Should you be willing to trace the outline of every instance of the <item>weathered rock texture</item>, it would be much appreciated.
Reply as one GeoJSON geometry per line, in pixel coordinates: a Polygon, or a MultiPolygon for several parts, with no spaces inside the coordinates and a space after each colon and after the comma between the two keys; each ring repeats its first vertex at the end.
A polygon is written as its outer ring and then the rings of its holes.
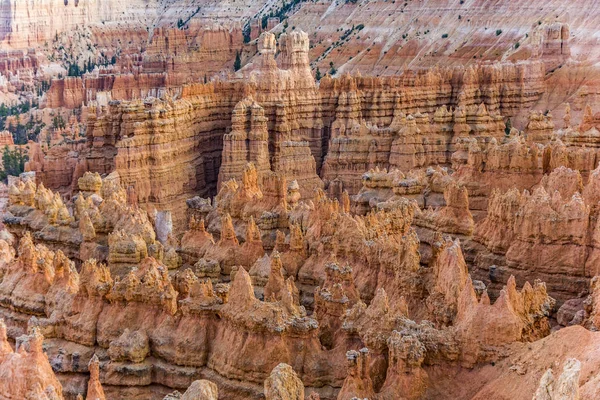
{"type": "MultiPolygon", "coordinates": [[[[215,201],[190,201],[190,226],[179,242],[170,235],[163,249],[147,214],[129,203],[116,175],[105,179],[88,172],[79,181],[80,194],[66,204],[45,187],[19,181],[10,188],[10,215],[4,222],[20,238],[16,257],[7,241],[0,277],[0,314],[8,323],[10,337],[16,337],[35,325],[46,337],[46,351],[68,397],[85,392],[88,371],[87,391],[100,398],[161,398],[175,389],[185,389],[201,376],[215,382],[223,396],[252,399],[263,393],[271,399],[301,399],[308,390],[323,398],[374,397],[391,400],[401,393],[414,400],[427,394],[432,373],[438,365],[460,369],[498,360],[516,343],[539,340],[550,333],[549,317],[554,304],[543,283],[525,284],[520,292],[512,276],[492,306],[487,291],[476,292],[459,241],[436,235],[428,267],[423,267],[413,221],[420,208],[411,200],[398,198],[393,206],[370,211],[365,215],[352,214],[347,196],[340,202],[317,190],[312,201],[296,201],[281,173],[267,171],[260,180],[254,164],[245,166],[240,185],[234,180],[225,181],[215,201]],[[43,232],[61,230],[80,234],[80,247],[72,250],[80,270],[62,251],[61,237],[50,240],[43,232]],[[84,244],[96,252],[108,242],[107,266],[91,256],[82,257],[84,244]]],[[[448,208],[468,212],[468,202],[451,200],[457,195],[447,195],[448,208]]],[[[440,215],[460,215],[464,212],[433,213],[430,221],[445,220],[440,215]]],[[[213,393],[211,384],[191,387],[213,393]]],[[[446,191],[458,191],[450,180],[446,191]]]]}
{"type": "Polygon", "coordinates": [[[63,399],[63,393],[62,386],[55,375],[47,357],[42,348],[43,338],[38,328],[33,328],[31,335],[23,335],[18,338],[15,352],[7,340],[7,328],[4,321],[0,319],[0,395],[4,398],[10,399],[15,398],[30,399],[53,400],[63,399]]]}
{"type": "MultiPolygon", "coordinates": [[[[182,226],[186,199],[195,195],[214,195],[219,185],[232,178],[240,179],[244,164],[252,161],[260,174],[269,170],[282,173],[290,182],[296,181],[301,198],[308,199],[314,195],[314,190],[328,186],[329,193],[338,196],[345,190],[352,195],[360,191],[362,174],[373,167],[396,169],[403,171],[433,165],[451,165],[453,152],[459,149],[462,142],[471,140],[483,144],[494,138],[499,141],[505,136],[505,119],[533,106],[545,90],[543,63],[536,61],[473,66],[466,69],[449,68],[426,71],[406,71],[402,76],[381,78],[349,76],[333,79],[325,76],[316,87],[309,64],[309,38],[304,32],[294,31],[279,38],[280,51],[276,60],[275,36],[264,32],[257,41],[258,54],[232,80],[186,85],[167,92],[160,100],[153,98],[123,102],[115,100],[103,105],[97,102],[87,109],[87,146],[74,149],[78,161],[62,166],[63,185],[49,184],[52,189],[64,188],[86,170],[102,173],[118,171],[125,185],[132,186],[132,194],[141,205],[150,204],[161,210],[172,210],[176,226],[182,226]]],[[[58,155],[47,154],[33,167],[47,183],[46,171],[58,155]]],[[[132,99],[140,97],[113,93],[113,98],[132,99]]],[[[74,95],[78,106],[83,95],[74,95]]],[[[74,78],[72,85],[82,85],[74,78]]]]}
{"type": "MultiPolygon", "coordinates": [[[[73,399],[83,394],[92,399],[355,399],[567,399],[596,398],[600,309],[598,267],[600,178],[597,50],[594,43],[598,6],[591,0],[572,3],[508,1],[420,2],[352,1],[137,1],[128,3],[64,1],[26,2],[4,0],[0,8],[0,101],[25,102],[34,109],[7,117],[3,130],[17,131],[26,122],[28,160],[22,178],[11,178],[0,204],[7,203],[0,232],[0,386],[0,398],[73,399]],[[38,119],[46,124],[35,134],[38,119]]],[[[2,133],[2,143],[13,147],[24,138],[2,133]]]]}

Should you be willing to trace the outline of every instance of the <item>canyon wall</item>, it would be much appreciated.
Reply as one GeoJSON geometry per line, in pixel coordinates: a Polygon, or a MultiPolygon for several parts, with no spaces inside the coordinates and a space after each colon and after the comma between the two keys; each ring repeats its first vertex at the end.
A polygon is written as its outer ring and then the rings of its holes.
{"type": "MultiPolygon", "coordinates": [[[[345,190],[354,195],[360,189],[362,173],[371,168],[398,168],[404,171],[435,164],[450,165],[450,156],[457,148],[457,141],[471,139],[484,142],[505,136],[505,116],[530,107],[545,89],[542,63],[532,62],[434,70],[427,72],[409,72],[394,78],[344,77],[337,79],[323,78],[317,88],[308,65],[309,42],[304,32],[281,35],[279,58],[275,59],[276,45],[273,35],[268,33],[261,35],[257,59],[240,70],[239,77],[231,81],[186,85],[171,93],[165,92],[161,100],[113,101],[105,106],[88,107],[88,148],[80,152],[81,168],[102,173],[118,170],[124,182],[134,187],[140,203],[172,208],[178,223],[182,221],[185,200],[196,195],[215,194],[216,184],[232,178],[240,179],[245,162],[254,162],[260,170],[285,171],[288,179],[298,181],[302,198],[311,198],[314,188],[323,187],[319,175],[332,194],[339,196],[345,190]],[[152,151],[156,152],[155,161],[163,157],[168,143],[180,149],[168,157],[174,164],[152,161],[167,171],[188,171],[177,176],[153,172],[154,179],[150,179],[147,161],[152,151]],[[242,102],[254,102],[261,110],[262,128],[255,127],[255,116],[245,120],[237,110],[242,102]],[[232,142],[245,146],[244,141],[250,140],[250,148],[257,139],[257,129],[262,130],[262,161],[232,142]],[[177,132],[190,140],[183,140],[171,132],[177,132]],[[189,157],[180,156],[189,151],[189,157]]],[[[116,79],[110,92],[116,97],[135,98],[137,93],[116,90],[116,79]]],[[[68,103],[78,107],[82,100],[74,89],[68,103]]],[[[53,85],[48,95],[49,101],[62,91],[53,85]]],[[[72,78],[61,82],[77,87],[82,81],[72,78]]]]}

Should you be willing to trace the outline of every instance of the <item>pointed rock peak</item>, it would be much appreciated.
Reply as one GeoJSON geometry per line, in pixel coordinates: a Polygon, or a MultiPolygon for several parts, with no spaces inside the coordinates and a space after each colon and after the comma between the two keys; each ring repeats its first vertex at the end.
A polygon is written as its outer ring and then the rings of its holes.
{"type": "Polygon", "coordinates": [[[4,356],[13,352],[12,348],[8,340],[7,332],[7,328],[3,319],[0,319],[0,365],[4,356]]]}
{"type": "Polygon", "coordinates": [[[189,220],[188,226],[189,230],[202,232],[202,233],[206,231],[204,217],[199,220],[193,215],[192,215],[189,220]]]}
{"type": "Polygon", "coordinates": [[[99,360],[96,354],[95,353],[88,364],[88,366],[90,373],[90,379],[96,379],[96,381],[99,377],[99,360]]]}
{"type": "Polygon", "coordinates": [[[279,363],[271,372],[271,373],[264,383],[264,392],[266,400],[304,400],[304,386],[302,382],[290,365],[283,363],[279,363]]]}
{"type": "Polygon", "coordinates": [[[210,381],[206,380],[195,380],[181,397],[180,400],[218,400],[218,389],[216,384],[210,381]]]}
{"type": "Polygon", "coordinates": [[[461,291],[459,295],[457,307],[457,319],[460,320],[464,319],[478,303],[477,302],[477,297],[471,279],[467,279],[465,285],[461,291]]]}
{"type": "Polygon", "coordinates": [[[480,304],[485,305],[490,305],[491,303],[488,293],[486,289],[485,292],[484,290],[481,296],[480,303],[480,304]]]}
{"type": "Polygon", "coordinates": [[[501,290],[500,291],[499,295],[493,305],[496,309],[507,309],[510,307],[510,303],[508,299],[507,289],[505,288],[501,290]]]}
{"type": "Polygon", "coordinates": [[[506,291],[508,298],[509,301],[513,304],[516,302],[519,297],[519,294],[517,290],[516,279],[513,274],[511,275],[508,280],[506,286],[506,291]]]}
{"type": "Polygon", "coordinates": [[[23,256],[30,253],[30,252],[35,251],[35,246],[34,246],[32,237],[30,232],[26,230],[26,232],[19,242],[18,253],[19,257],[23,256]]]}
{"type": "Polygon", "coordinates": [[[367,313],[371,315],[380,315],[387,314],[389,310],[389,300],[386,292],[383,288],[379,288],[376,292],[374,297],[369,305],[367,309],[367,313]]]}
{"type": "Polygon", "coordinates": [[[275,247],[274,247],[276,251],[280,252],[284,252],[285,248],[286,234],[279,230],[277,230],[276,234],[275,247]]]}
{"type": "Polygon", "coordinates": [[[95,295],[104,296],[109,292],[113,286],[113,280],[109,270],[105,264],[97,263],[96,259],[88,259],[83,264],[81,268],[80,280],[84,293],[90,296],[97,296],[95,295]]]}
{"type": "Polygon", "coordinates": [[[298,317],[302,317],[306,315],[304,308],[300,306],[299,301],[299,292],[292,277],[291,277],[286,280],[284,285],[281,291],[281,303],[286,311],[291,315],[298,317]]]}
{"type": "Polygon", "coordinates": [[[99,369],[100,367],[99,360],[96,354],[94,354],[90,361],[88,365],[90,373],[90,378],[88,382],[87,395],[87,400],[106,400],[105,394],[99,379],[99,369]]]}
{"type": "Polygon", "coordinates": [[[246,241],[249,242],[261,242],[262,244],[260,230],[256,224],[253,216],[251,216],[246,229],[246,241]]]}
{"type": "Polygon", "coordinates": [[[40,328],[37,326],[32,327],[27,339],[29,346],[28,351],[33,354],[43,354],[43,343],[44,337],[41,332],[40,328]]]}
{"type": "Polygon", "coordinates": [[[349,213],[350,211],[350,198],[348,193],[345,189],[342,193],[342,199],[341,197],[342,205],[342,211],[345,213],[349,213]]]}
{"type": "Polygon", "coordinates": [[[244,192],[246,197],[262,197],[262,193],[258,181],[258,173],[256,167],[254,163],[248,163],[245,167],[242,176],[242,188],[244,192]]]}
{"type": "Polygon", "coordinates": [[[299,224],[292,224],[290,227],[290,249],[294,250],[298,250],[304,248],[304,236],[302,232],[302,230],[299,224]]]}
{"type": "Polygon", "coordinates": [[[4,319],[0,319],[0,342],[3,341],[7,341],[7,327],[4,321],[4,319]]]}
{"type": "Polygon", "coordinates": [[[235,232],[233,224],[232,219],[229,213],[228,213],[222,218],[221,238],[220,242],[222,243],[227,242],[231,242],[239,245],[235,232]]]}
{"type": "Polygon", "coordinates": [[[592,108],[590,104],[586,104],[583,117],[582,120],[583,123],[591,123],[593,120],[593,113],[592,108]]]}
{"type": "Polygon", "coordinates": [[[248,273],[241,265],[236,273],[234,278],[233,283],[229,292],[229,305],[247,305],[255,300],[253,287],[250,275],[248,273]]]}
{"type": "Polygon", "coordinates": [[[281,258],[280,253],[276,250],[274,250],[271,256],[271,262],[270,266],[271,268],[271,272],[277,273],[281,274],[282,266],[281,258]]]}

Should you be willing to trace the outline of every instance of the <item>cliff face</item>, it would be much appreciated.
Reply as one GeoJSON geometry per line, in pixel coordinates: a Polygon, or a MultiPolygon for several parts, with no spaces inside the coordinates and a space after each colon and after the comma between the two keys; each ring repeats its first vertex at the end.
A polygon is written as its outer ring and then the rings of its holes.
{"type": "Polygon", "coordinates": [[[505,260],[501,262],[496,257],[494,267],[488,267],[494,256],[480,254],[479,266],[487,269],[494,278],[513,273],[520,277],[527,279],[533,274],[538,278],[546,281],[553,292],[559,299],[565,300],[587,290],[588,279],[596,275],[595,262],[596,207],[587,201],[585,194],[590,192],[594,186],[593,177],[587,184],[588,189],[583,189],[582,179],[578,172],[561,166],[545,177],[532,193],[526,190],[520,193],[516,188],[503,193],[498,190],[494,191],[489,200],[488,216],[479,224],[475,233],[475,241],[483,243],[492,254],[505,256],[505,260]]]}
{"type": "Polygon", "coordinates": [[[143,55],[141,66],[146,73],[167,73],[171,78],[173,84],[179,84],[207,79],[224,70],[231,70],[237,54],[241,53],[243,45],[243,37],[242,30],[239,24],[228,26],[219,25],[207,26],[194,21],[188,25],[186,29],[182,30],[178,28],[158,28],[152,34],[152,39],[143,55]]]}
{"type": "Polygon", "coordinates": [[[97,24],[109,21],[116,26],[125,26],[132,23],[144,26],[154,17],[158,4],[154,2],[137,1],[128,5],[118,2],[83,1],[75,0],[66,1],[62,0],[52,0],[41,2],[22,2],[11,0],[4,0],[0,6],[2,10],[0,37],[0,41],[12,47],[24,48],[42,44],[50,40],[57,34],[73,29],[77,26],[97,24]]]}
{"type": "MultiPolygon", "coordinates": [[[[87,109],[87,148],[78,150],[77,163],[68,163],[64,176],[76,178],[85,170],[107,173],[117,170],[140,204],[172,211],[177,229],[182,230],[186,198],[214,195],[218,187],[231,178],[240,180],[245,163],[253,162],[260,175],[270,171],[282,173],[290,184],[295,180],[302,199],[313,198],[315,189],[326,187],[329,194],[339,198],[345,190],[351,195],[360,193],[363,172],[376,168],[407,172],[436,165],[448,166],[458,170],[455,176],[459,185],[467,187],[470,199],[469,207],[477,220],[484,216],[492,180],[495,187],[507,189],[515,184],[521,189],[530,188],[541,179],[541,174],[566,163],[585,172],[595,166],[591,156],[595,121],[590,109],[586,110],[580,127],[570,127],[570,111],[565,112],[568,127],[559,133],[561,141],[553,140],[558,130],[551,114],[530,113],[523,125],[524,135],[511,133],[511,123],[540,100],[546,90],[544,62],[536,61],[431,69],[427,71],[405,71],[401,76],[380,78],[345,75],[336,79],[324,77],[316,87],[309,65],[309,39],[302,31],[281,35],[278,58],[274,34],[264,32],[257,40],[258,55],[230,81],[186,85],[166,90],[160,100],[112,101],[106,105],[93,105],[87,109]],[[579,161],[561,161],[565,153],[578,153],[579,161]]],[[[59,100],[79,104],[80,80],[71,79],[54,83],[47,97],[49,102],[61,93],[70,95],[59,100]],[[59,90],[59,83],[75,87],[72,91],[59,90]]],[[[156,46],[168,46],[170,52],[177,52],[186,40],[186,34],[174,31],[156,39],[156,46]]],[[[123,84],[123,94],[117,94],[116,81],[125,77],[116,75],[111,86],[97,89],[121,98],[138,97],[139,87],[123,84]]],[[[46,156],[35,171],[50,170],[51,157],[46,156]]],[[[176,77],[176,74],[148,74],[144,76],[176,77]]],[[[60,188],[47,179],[43,179],[53,188],[60,188]]]]}
{"type": "Polygon", "coordinates": [[[176,223],[180,225],[185,209],[185,200],[198,194],[207,195],[216,189],[218,170],[221,163],[222,138],[228,123],[223,117],[231,112],[231,107],[237,96],[235,85],[223,85],[229,93],[228,97],[215,95],[214,84],[204,86],[200,85],[188,89],[189,95],[185,101],[175,101],[170,103],[141,101],[125,105],[114,103],[108,106],[111,112],[96,117],[96,109],[91,107],[88,128],[88,145],[86,162],[90,170],[105,173],[116,170],[127,187],[131,186],[137,202],[141,204],[153,204],[159,210],[168,207],[176,217],[176,223]],[[176,138],[172,132],[179,132],[176,138]]]}
{"type": "MultiPolygon", "coordinates": [[[[78,59],[79,67],[93,54],[96,64],[100,56],[116,57],[116,65],[99,81],[110,80],[112,74],[156,74],[169,76],[158,85],[141,82],[129,82],[135,89],[111,94],[113,99],[134,99],[141,93],[156,93],[202,79],[223,78],[232,72],[236,55],[240,56],[241,65],[256,62],[260,32],[268,31],[277,34],[304,30],[309,36],[311,43],[308,55],[313,76],[318,66],[321,75],[329,71],[338,76],[348,72],[353,74],[363,73],[373,77],[398,75],[407,70],[422,70],[437,66],[464,68],[483,63],[533,61],[540,63],[545,79],[566,89],[558,93],[548,93],[539,103],[539,110],[554,110],[566,101],[581,102],[573,111],[580,114],[588,98],[596,100],[595,84],[597,72],[591,65],[595,59],[593,33],[597,10],[592,0],[585,1],[574,11],[566,4],[556,4],[552,10],[541,3],[501,2],[491,7],[474,0],[450,5],[438,1],[422,4],[351,2],[333,3],[299,1],[285,5],[272,1],[225,3],[206,0],[136,1],[128,6],[111,2],[52,1],[27,4],[11,0],[4,0],[0,6],[3,10],[0,32],[0,42],[17,49],[38,48],[43,63],[51,67],[42,71],[44,75],[58,77],[57,62],[66,70],[75,53],[56,58],[49,48],[62,46],[87,55],[78,59]],[[91,31],[83,40],[92,47],[81,49],[70,39],[63,43],[63,35],[68,36],[80,26],[91,31]],[[253,40],[246,44],[242,43],[244,34],[253,40]],[[512,17],[516,12],[519,16],[518,21],[512,17]],[[47,15],[53,22],[48,24],[47,15]],[[561,67],[569,64],[568,70],[561,67]]],[[[89,76],[84,79],[84,88],[95,89],[99,77],[89,76]]],[[[107,93],[86,92],[83,97],[103,101],[107,93]]],[[[147,78],[155,83],[161,82],[158,77],[147,78]]],[[[41,78],[37,70],[31,76],[41,78]]],[[[506,94],[514,89],[505,87],[506,94]]],[[[16,68],[9,67],[13,76],[16,68]]]]}

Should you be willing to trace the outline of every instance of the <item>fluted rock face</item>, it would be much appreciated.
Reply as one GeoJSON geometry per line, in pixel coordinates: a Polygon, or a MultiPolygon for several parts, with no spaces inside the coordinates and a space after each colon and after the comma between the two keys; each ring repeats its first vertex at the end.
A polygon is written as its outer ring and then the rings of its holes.
{"type": "MultiPolygon", "coordinates": [[[[407,173],[411,169],[439,164],[449,164],[457,141],[469,138],[479,142],[504,136],[504,123],[498,112],[502,107],[502,98],[487,98],[476,106],[481,99],[473,95],[475,91],[484,90],[474,88],[468,85],[495,85],[495,83],[477,83],[477,74],[484,74],[490,71],[471,69],[462,73],[464,81],[452,80],[452,70],[434,71],[413,80],[396,78],[382,79],[373,82],[374,78],[347,78],[340,82],[340,91],[346,90],[339,97],[335,120],[331,128],[331,141],[323,172],[325,182],[341,182],[342,186],[352,194],[357,193],[360,187],[359,178],[363,172],[372,168],[397,168],[407,173]],[[420,103],[432,87],[461,93],[457,98],[448,98],[441,102],[439,96],[432,97],[431,102],[420,103]],[[418,111],[413,114],[405,115],[415,110],[431,110],[433,117],[418,111]],[[445,104],[457,106],[455,110],[448,110],[445,104]],[[376,108],[381,110],[373,116],[370,111],[376,108]],[[400,89],[407,89],[403,94],[399,94],[400,89]],[[384,98],[388,103],[382,105],[384,98]]],[[[499,69],[495,74],[513,76],[514,72],[508,66],[504,69],[499,69]]],[[[331,83],[322,80],[321,88],[327,88],[331,83]]],[[[336,89],[336,81],[331,89],[336,89]]]]}
{"type": "Polygon", "coordinates": [[[138,102],[122,106],[115,104],[110,106],[113,113],[96,118],[92,109],[88,131],[89,156],[87,162],[91,170],[103,173],[117,170],[125,187],[131,186],[140,205],[150,204],[161,210],[167,208],[172,212],[174,224],[180,229],[185,215],[185,200],[198,194],[206,195],[216,188],[218,169],[221,162],[222,136],[226,125],[221,118],[222,113],[229,113],[228,99],[216,98],[213,85],[200,85],[189,90],[194,94],[189,100],[167,103],[138,102]],[[198,120],[193,115],[203,115],[198,120]]]}
{"type": "MultiPolygon", "coordinates": [[[[580,193],[590,193],[595,184],[595,172],[591,174],[586,189],[583,189],[582,179],[579,172],[563,167],[555,169],[550,175],[545,175],[533,192],[512,189],[505,192],[495,190],[490,197],[487,217],[478,224],[474,237],[475,241],[484,245],[491,254],[480,254],[475,264],[497,277],[515,273],[520,279],[541,279],[547,282],[552,291],[561,302],[586,291],[589,279],[596,274],[595,264],[596,256],[596,215],[595,200],[580,193]],[[562,276],[559,280],[552,276],[562,276]]],[[[483,270],[476,271],[476,276],[483,277],[483,270]]]]}
{"type": "Polygon", "coordinates": [[[54,108],[63,107],[71,109],[80,108],[84,102],[84,90],[82,78],[69,77],[64,79],[53,81],[50,90],[47,94],[46,105],[50,108],[54,108]]]}
{"type": "Polygon", "coordinates": [[[29,142],[29,159],[25,164],[25,171],[30,172],[35,172],[36,181],[45,185],[55,191],[66,194],[72,193],[77,187],[77,180],[87,170],[86,163],[79,158],[80,154],[85,147],[85,141],[79,140],[63,145],[50,147],[47,151],[43,151],[39,143],[29,142]]]}
{"type": "Polygon", "coordinates": [[[235,23],[229,25],[206,25],[193,21],[188,24],[187,29],[171,28],[158,28],[153,31],[151,42],[143,55],[142,67],[145,72],[152,73],[168,73],[171,85],[178,85],[210,78],[215,74],[226,70],[230,70],[236,57],[241,51],[243,44],[243,36],[241,27],[235,23]]]}
{"type": "Polygon", "coordinates": [[[288,190],[297,190],[300,195],[300,199],[308,199],[312,198],[317,190],[322,189],[324,185],[316,171],[316,163],[307,141],[299,142],[288,141],[281,143],[277,161],[274,170],[280,173],[287,178],[289,183],[296,182],[297,188],[292,188],[288,185],[288,190]]]}
{"type": "Polygon", "coordinates": [[[172,77],[164,73],[152,72],[140,72],[136,70],[133,73],[129,72],[115,73],[115,71],[101,69],[98,73],[90,74],[75,78],[69,77],[62,79],[53,79],[50,89],[46,95],[46,106],[50,108],[57,108],[62,107],[70,109],[76,109],[82,106],[95,105],[107,106],[112,100],[138,100],[150,97],[163,97],[168,94],[180,93],[182,84],[189,82],[185,79],[181,82],[175,81],[176,77],[172,77]]]}
{"type": "Polygon", "coordinates": [[[257,103],[249,99],[245,99],[237,104],[232,113],[232,131],[224,136],[223,141],[223,154],[221,167],[219,171],[219,183],[234,179],[240,180],[245,166],[249,162],[253,164],[257,170],[258,176],[260,177],[271,168],[269,157],[269,136],[267,128],[267,120],[264,115],[264,109],[257,103]]]}

